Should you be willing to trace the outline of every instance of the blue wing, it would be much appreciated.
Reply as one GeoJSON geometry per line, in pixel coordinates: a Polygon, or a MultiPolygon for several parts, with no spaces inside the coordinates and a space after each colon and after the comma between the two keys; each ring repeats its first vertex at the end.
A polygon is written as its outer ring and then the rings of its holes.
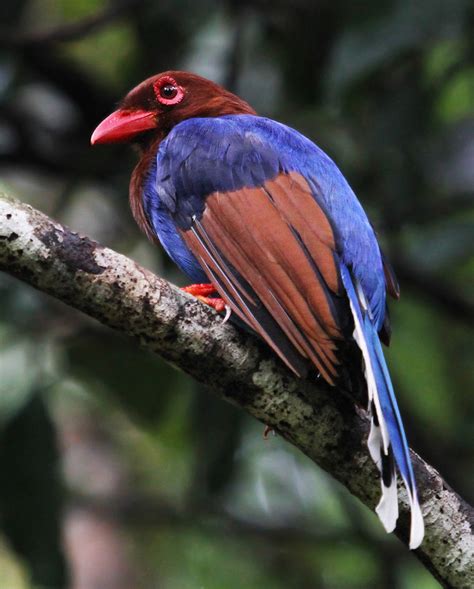
{"type": "Polygon", "coordinates": [[[276,177],[279,172],[298,172],[307,180],[319,205],[324,209],[334,229],[339,253],[343,262],[352,268],[365,293],[378,329],[382,328],[385,312],[385,282],[380,251],[374,232],[363,209],[349,185],[333,161],[313,143],[295,130],[269,119],[250,115],[230,115],[222,117],[186,120],[175,127],[160,146],[157,157],[156,177],[151,174],[145,188],[145,205],[152,220],[159,220],[163,208],[171,213],[175,222],[181,227],[190,227],[193,217],[202,214],[206,197],[216,191],[226,192],[245,187],[261,186],[265,181],[276,177]],[[157,202],[160,207],[160,214],[156,214],[157,202]]]}
{"type": "Polygon", "coordinates": [[[162,143],[144,188],[144,206],[149,219],[168,253],[194,280],[208,278],[214,282],[238,316],[264,338],[295,372],[300,373],[298,357],[309,358],[330,383],[336,373],[335,342],[347,333],[344,327],[344,312],[351,320],[354,338],[361,350],[365,368],[372,421],[368,448],[381,473],[382,497],[376,511],[387,530],[393,530],[398,514],[395,462],[405,483],[412,511],[411,548],[417,547],[423,538],[423,523],[406,439],[378,335],[384,324],[386,288],[396,293],[396,284],[383,260],[374,232],[358,200],[335,164],[315,145],[296,131],[268,119],[249,115],[231,115],[223,117],[187,120],[176,126],[162,143]]]}

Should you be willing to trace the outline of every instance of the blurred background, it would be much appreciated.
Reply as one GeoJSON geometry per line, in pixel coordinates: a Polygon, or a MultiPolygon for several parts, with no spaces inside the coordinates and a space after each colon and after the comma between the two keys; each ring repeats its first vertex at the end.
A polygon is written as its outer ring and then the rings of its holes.
{"type": "MultiPolygon", "coordinates": [[[[128,206],[128,181],[136,156],[127,146],[89,148],[90,132],[130,88],[149,75],[168,69],[187,69],[219,81],[248,100],[260,113],[290,124],[316,141],[337,162],[368,211],[401,281],[402,300],[391,305],[394,335],[388,358],[411,445],[467,500],[473,500],[474,411],[472,394],[474,132],[474,5],[467,0],[407,0],[351,2],[340,0],[245,1],[177,0],[2,0],[0,7],[0,188],[179,284],[185,282],[157,248],[152,247],[134,225],[128,206]]],[[[327,475],[277,437],[262,440],[262,426],[203,391],[183,375],[88,318],[4,275],[0,276],[0,584],[2,588],[144,589],[434,588],[439,586],[395,537],[386,535],[375,517],[327,475]]]]}

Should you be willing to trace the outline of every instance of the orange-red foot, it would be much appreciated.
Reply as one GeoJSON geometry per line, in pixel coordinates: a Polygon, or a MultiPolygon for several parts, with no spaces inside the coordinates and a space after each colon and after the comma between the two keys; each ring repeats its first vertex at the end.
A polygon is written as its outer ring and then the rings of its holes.
{"type": "Polygon", "coordinates": [[[218,293],[213,284],[209,283],[201,283],[199,284],[194,284],[180,288],[185,292],[192,295],[197,296],[207,297],[213,294],[218,293]]]}
{"type": "Polygon", "coordinates": [[[213,284],[207,283],[203,283],[199,284],[193,284],[180,289],[192,295],[205,304],[212,307],[218,312],[226,311],[226,315],[225,322],[230,315],[230,310],[223,299],[219,297],[213,297],[209,296],[218,293],[213,284]]]}
{"type": "Polygon", "coordinates": [[[224,300],[220,298],[215,298],[197,295],[196,294],[196,298],[205,304],[213,308],[218,312],[222,312],[226,310],[226,304],[224,300]]]}

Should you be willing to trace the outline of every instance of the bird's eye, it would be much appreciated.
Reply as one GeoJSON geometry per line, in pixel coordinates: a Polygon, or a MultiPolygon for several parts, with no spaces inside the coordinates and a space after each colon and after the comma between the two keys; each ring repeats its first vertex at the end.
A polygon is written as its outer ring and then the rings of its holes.
{"type": "Polygon", "coordinates": [[[158,80],[154,85],[155,96],[160,103],[169,106],[177,104],[184,98],[184,90],[178,85],[174,79],[168,76],[165,76],[158,80]]]}
{"type": "Polygon", "coordinates": [[[160,95],[162,98],[169,99],[167,100],[172,99],[176,96],[178,92],[178,88],[175,86],[171,84],[166,84],[160,88],[160,95]]]}

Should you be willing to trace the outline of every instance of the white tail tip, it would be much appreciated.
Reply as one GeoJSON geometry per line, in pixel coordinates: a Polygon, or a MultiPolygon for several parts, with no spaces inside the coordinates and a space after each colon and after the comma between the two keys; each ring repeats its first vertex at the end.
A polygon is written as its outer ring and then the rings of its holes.
{"type": "Polygon", "coordinates": [[[396,476],[394,476],[388,488],[382,483],[382,496],[375,510],[387,533],[390,533],[394,531],[398,517],[398,502],[397,483],[396,476]]]}
{"type": "Polygon", "coordinates": [[[423,540],[424,534],[424,522],[423,517],[420,506],[417,499],[416,494],[410,502],[411,512],[411,518],[410,537],[409,548],[412,550],[417,549],[421,544],[423,540]]]}

